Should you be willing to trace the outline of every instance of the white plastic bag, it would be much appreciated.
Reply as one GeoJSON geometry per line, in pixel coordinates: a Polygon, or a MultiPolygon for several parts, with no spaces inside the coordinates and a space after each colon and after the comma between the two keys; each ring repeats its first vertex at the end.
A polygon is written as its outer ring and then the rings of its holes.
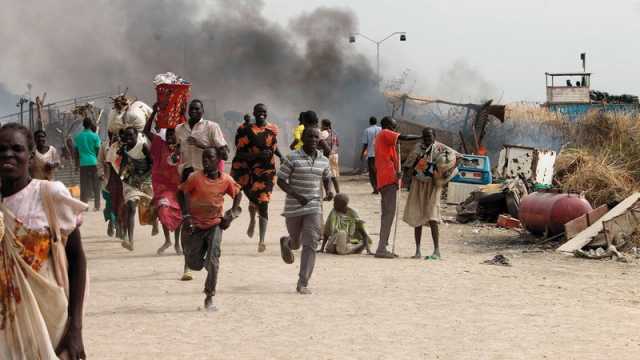
{"type": "Polygon", "coordinates": [[[143,102],[141,101],[135,101],[127,107],[125,111],[122,113],[114,109],[111,110],[108,117],[108,128],[110,132],[117,133],[121,130],[128,127],[135,127],[138,131],[142,131],[147,120],[150,116],[153,109],[143,102]]]}

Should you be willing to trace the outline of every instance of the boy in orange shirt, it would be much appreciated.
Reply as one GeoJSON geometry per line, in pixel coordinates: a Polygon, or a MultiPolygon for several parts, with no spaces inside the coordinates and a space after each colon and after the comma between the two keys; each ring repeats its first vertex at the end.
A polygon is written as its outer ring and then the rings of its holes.
{"type": "Polygon", "coordinates": [[[227,229],[235,218],[239,216],[241,210],[239,205],[242,197],[240,186],[227,174],[220,172],[218,168],[218,151],[214,148],[206,148],[202,154],[203,170],[194,173],[179,187],[185,196],[185,208],[187,212],[183,214],[183,224],[186,228],[186,237],[182,240],[186,266],[190,269],[200,270],[205,267],[208,273],[205,283],[205,309],[210,309],[214,306],[212,298],[215,294],[219,264],[220,250],[222,231],[227,229]],[[225,194],[233,198],[232,208],[223,215],[224,198],[225,194]]]}

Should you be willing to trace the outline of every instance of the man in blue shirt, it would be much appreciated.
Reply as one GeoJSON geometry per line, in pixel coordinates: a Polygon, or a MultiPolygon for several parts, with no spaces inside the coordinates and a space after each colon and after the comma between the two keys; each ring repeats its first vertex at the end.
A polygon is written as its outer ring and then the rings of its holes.
{"type": "Polygon", "coordinates": [[[94,131],[93,122],[88,118],[83,119],[83,130],[74,137],[74,145],[76,153],[76,170],[80,170],[80,200],[86,203],[92,193],[94,201],[95,211],[100,210],[100,182],[97,173],[97,157],[100,147],[100,138],[94,131]]]}
{"type": "Polygon", "coordinates": [[[364,158],[365,151],[367,155],[367,162],[370,182],[373,189],[373,194],[378,194],[376,175],[375,158],[375,139],[378,134],[381,130],[381,127],[377,126],[377,118],[372,116],[369,120],[370,126],[365,129],[363,133],[362,140],[363,145],[362,156],[364,158]]]}

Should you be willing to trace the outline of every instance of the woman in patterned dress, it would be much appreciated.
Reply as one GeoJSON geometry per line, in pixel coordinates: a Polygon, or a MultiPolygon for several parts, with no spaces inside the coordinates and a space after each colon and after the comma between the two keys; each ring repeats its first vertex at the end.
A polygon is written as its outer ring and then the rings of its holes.
{"type": "Polygon", "coordinates": [[[151,176],[152,163],[150,145],[147,138],[133,127],[129,127],[124,131],[123,138],[123,146],[121,150],[122,158],[120,173],[123,183],[123,193],[125,204],[126,215],[124,216],[125,228],[125,238],[121,244],[124,248],[133,251],[134,247],[134,231],[136,207],[140,213],[140,221],[141,225],[146,225],[151,224],[141,221],[151,212],[151,203],[153,196],[151,176]]]}
{"type": "Polygon", "coordinates": [[[255,104],[253,112],[255,123],[251,124],[243,124],[238,128],[235,140],[236,148],[236,154],[232,163],[231,175],[242,188],[250,203],[249,209],[250,221],[247,231],[249,238],[253,237],[255,228],[255,216],[257,211],[259,224],[259,237],[258,252],[264,252],[266,248],[265,242],[266,229],[268,222],[268,206],[273,188],[276,173],[275,156],[281,157],[277,144],[278,129],[276,125],[267,122],[267,107],[263,104],[255,104]]]}
{"type": "Polygon", "coordinates": [[[34,143],[31,133],[22,125],[11,123],[0,127],[0,179],[1,183],[0,226],[0,309],[1,322],[0,333],[0,359],[48,359],[69,358],[74,360],[86,358],[82,337],[83,306],[87,281],[86,262],[79,229],[80,223],[80,213],[87,209],[87,205],[71,197],[67,188],[60,182],[32,179],[29,174],[29,164],[33,157],[34,143]]]}

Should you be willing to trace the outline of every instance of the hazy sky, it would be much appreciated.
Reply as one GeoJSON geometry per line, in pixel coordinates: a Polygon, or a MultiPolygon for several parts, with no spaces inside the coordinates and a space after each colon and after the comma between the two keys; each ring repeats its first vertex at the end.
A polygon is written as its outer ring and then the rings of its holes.
{"type": "MultiPolygon", "coordinates": [[[[409,40],[405,43],[392,39],[381,45],[382,73],[384,77],[397,77],[405,69],[410,68],[416,91],[431,96],[439,77],[457,61],[463,60],[494,86],[505,101],[527,100],[543,102],[545,94],[544,72],[580,71],[579,53],[588,52],[587,71],[593,72],[592,88],[618,94],[623,93],[640,94],[639,44],[637,39],[640,35],[640,1],[634,0],[447,0],[309,0],[302,1],[286,0],[265,0],[265,13],[284,24],[292,16],[319,6],[338,6],[351,9],[358,16],[361,32],[378,39],[394,31],[407,31],[409,40]]],[[[375,60],[375,45],[360,39],[354,46],[375,60]]]]}
{"type": "MultiPolygon", "coordinates": [[[[465,101],[491,97],[503,103],[520,100],[545,101],[545,72],[568,72],[580,70],[579,53],[588,53],[587,70],[593,72],[592,88],[616,94],[628,93],[640,95],[638,59],[639,49],[636,39],[640,34],[640,0],[335,0],[262,0],[265,6],[256,10],[287,28],[291,18],[320,7],[338,7],[350,10],[358,19],[359,31],[378,40],[395,31],[407,31],[408,42],[400,42],[396,36],[382,44],[381,54],[383,79],[397,78],[408,68],[411,72],[405,90],[412,89],[415,94],[465,101]]],[[[7,38],[8,31],[0,31],[0,39],[5,40],[5,62],[13,63],[18,67],[0,66],[0,85],[6,84],[10,93],[19,94],[27,90],[22,84],[35,79],[30,72],[38,58],[39,38],[52,48],[66,50],[61,54],[69,54],[82,47],[63,31],[84,31],[80,39],[88,43],[101,34],[87,34],[85,27],[73,22],[57,31],[43,33],[40,24],[28,25],[7,38]],[[32,41],[10,42],[21,35],[32,41]]],[[[90,10],[96,6],[75,6],[72,0],[44,3],[58,11],[50,16],[53,20],[67,17],[91,19],[88,24],[118,24],[106,14],[96,18],[90,10]]],[[[32,5],[23,5],[24,1],[0,0],[7,10],[2,23],[15,29],[20,20],[32,12],[32,5]]],[[[49,91],[53,100],[88,92],[95,93],[105,90],[93,85],[88,89],[56,89],[42,81],[34,81],[34,93],[49,91]]],[[[375,68],[375,45],[361,38],[354,44],[348,44],[348,34],[339,34],[348,50],[365,54],[375,68]]],[[[201,0],[200,4],[225,6],[240,4],[250,9],[254,0],[201,0]]],[[[15,99],[6,94],[0,86],[0,113],[15,111],[15,99]]],[[[122,43],[118,34],[109,33],[107,40],[100,43],[109,51],[110,42],[122,43]]],[[[104,0],[96,4],[111,7],[111,1],[104,0]]],[[[55,65],[58,72],[64,72],[66,67],[55,65]]],[[[130,1],[133,7],[141,2],[130,1]]]]}

